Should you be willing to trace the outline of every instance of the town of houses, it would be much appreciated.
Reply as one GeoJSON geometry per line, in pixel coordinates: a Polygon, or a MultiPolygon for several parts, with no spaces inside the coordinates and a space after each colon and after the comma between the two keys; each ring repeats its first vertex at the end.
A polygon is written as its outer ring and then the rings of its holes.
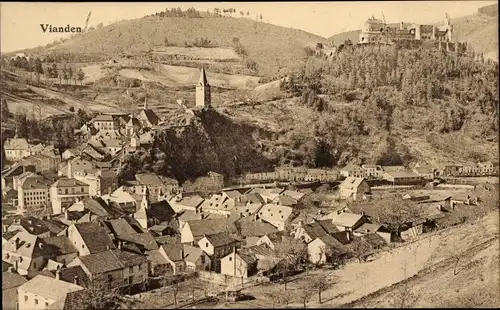
{"type": "MultiPolygon", "coordinates": [[[[99,115],[76,131],[81,145],[61,152],[50,145],[34,144],[17,136],[5,142],[5,159],[13,163],[2,171],[2,208],[8,204],[15,210],[2,218],[3,307],[10,309],[71,309],[71,300],[76,300],[92,285],[98,283],[105,289],[125,288],[140,285],[155,277],[195,272],[201,277],[213,274],[244,281],[277,275],[286,257],[278,248],[295,240],[303,243],[309,263],[320,266],[349,255],[349,246],[355,238],[361,238],[376,248],[401,240],[408,240],[424,232],[422,222],[416,222],[396,236],[386,226],[371,219],[368,211],[345,206],[329,213],[306,214],[307,199],[313,191],[309,184],[336,183],[338,201],[371,201],[372,187],[379,185],[418,187],[444,177],[498,175],[498,164],[488,162],[452,164],[433,166],[416,164],[411,167],[349,164],[341,169],[312,169],[297,167],[276,167],[274,171],[250,173],[242,176],[238,184],[228,184],[223,175],[213,171],[199,179],[217,189],[208,195],[185,192],[177,180],[152,173],[137,174],[134,181],[119,183],[118,174],[124,156],[151,145],[161,120],[145,103],[137,115],[99,115]]],[[[434,197],[405,194],[402,198],[419,203],[439,204],[434,213],[473,203],[473,197],[450,196],[434,197]]],[[[210,109],[210,87],[203,69],[197,87],[197,107],[210,109]]]]}

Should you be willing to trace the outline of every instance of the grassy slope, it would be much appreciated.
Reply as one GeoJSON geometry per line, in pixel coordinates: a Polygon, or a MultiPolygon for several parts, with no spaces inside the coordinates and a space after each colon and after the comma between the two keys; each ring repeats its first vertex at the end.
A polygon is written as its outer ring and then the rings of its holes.
{"type": "Polygon", "coordinates": [[[287,28],[265,23],[257,23],[249,19],[241,19],[221,17],[199,18],[201,19],[144,17],[144,18],[119,22],[76,37],[63,43],[50,48],[52,50],[60,50],[87,53],[98,53],[106,55],[115,55],[123,52],[136,54],[141,52],[145,52],[155,47],[164,46],[165,38],[170,42],[183,47],[184,42],[191,42],[198,38],[205,37],[220,46],[231,46],[233,37],[238,37],[243,45],[247,48],[249,57],[257,61],[261,74],[274,74],[280,66],[288,65],[303,55],[303,46],[326,41],[322,37],[299,30],[287,28]]]}
{"type": "MultiPolygon", "coordinates": [[[[476,51],[480,53],[490,53],[497,50],[498,42],[498,17],[479,13],[475,13],[471,15],[457,18],[451,20],[452,25],[454,25],[454,39],[470,42],[476,51]]],[[[337,45],[344,42],[345,40],[350,39],[354,42],[357,42],[361,31],[359,29],[334,35],[327,40],[334,40],[337,45]]],[[[440,25],[441,23],[436,24],[440,25]]],[[[497,3],[496,6],[498,8],[497,3]]]]}

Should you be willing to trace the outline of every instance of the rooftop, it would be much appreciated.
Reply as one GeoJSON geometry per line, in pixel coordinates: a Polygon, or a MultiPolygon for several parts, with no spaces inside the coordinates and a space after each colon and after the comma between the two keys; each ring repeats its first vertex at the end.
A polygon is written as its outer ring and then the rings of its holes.
{"type": "Polygon", "coordinates": [[[83,289],[83,287],[67,282],[53,278],[41,275],[34,276],[34,278],[20,286],[19,289],[20,290],[37,295],[46,299],[57,300],[64,297],[67,293],[78,291],[83,289]]]}
{"type": "Polygon", "coordinates": [[[94,275],[125,268],[145,263],[148,261],[144,256],[130,252],[126,251],[118,250],[110,250],[83,256],[78,257],[78,258],[88,270],[92,274],[94,275]]]}

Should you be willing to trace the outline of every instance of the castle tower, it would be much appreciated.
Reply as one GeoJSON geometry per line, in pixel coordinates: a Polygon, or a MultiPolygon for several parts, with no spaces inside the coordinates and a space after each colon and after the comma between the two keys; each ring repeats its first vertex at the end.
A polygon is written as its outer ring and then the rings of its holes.
{"type": "Polygon", "coordinates": [[[204,67],[202,67],[199,81],[196,87],[196,107],[202,107],[207,108],[211,106],[211,97],[210,86],[207,80],[205,71],[204,67]]]}

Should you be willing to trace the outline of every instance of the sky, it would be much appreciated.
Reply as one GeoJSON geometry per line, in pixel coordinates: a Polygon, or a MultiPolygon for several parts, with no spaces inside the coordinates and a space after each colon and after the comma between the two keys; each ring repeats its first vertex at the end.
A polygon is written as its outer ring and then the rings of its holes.
{"type": "Polygon", "coordinates": [[[278,25],[299,29],[325,37],[342,32],[361,28],[366,20],[373,15],[378,18],[382,18],[382,13],[388,23],[400,21],[422,23],[434,23],[443,20],[446,13],[452,18],[473,14],[479,8],[486,5],[497,3],[497,1],[379,1],[367,2],[358,1],[354,2],[199,2],[170,2],[160,3],[156,2],[106,3],[88,2],[72,3],[38,2],[34,3],[16,2],[0,3],[0,51],[5,52],[45,45],[61,37],[68,36],[55,33],[44,33],[39,24],[50,24],[54,26],[79,26],[83,28],[88,13],[92,11],[89,26],[95,26],[101,22],[105,25],[121,20],[138,18],[170,8],[178,7],[185,9],[192,7],[205,12],[214,8],[235,8],[239,17],[239,11],[250,11],[250,17],[255,18],[257,14],[263,14],[263,21],[278,25]]]}

